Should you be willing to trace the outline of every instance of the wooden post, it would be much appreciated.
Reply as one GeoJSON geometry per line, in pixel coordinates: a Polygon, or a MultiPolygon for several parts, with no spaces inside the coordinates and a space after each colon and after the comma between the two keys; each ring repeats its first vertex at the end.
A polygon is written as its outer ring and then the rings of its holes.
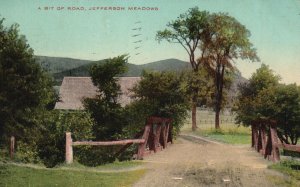
{"type": "Polygon", "coordinates": [[[261,154],[264,155],[266,150],[266,127],[265,126],[261,126],[261,130],[262,144],[261,154]]]}
{"type": "Polygon", "coordinates": [[[255,126],[252,122],[251,127],[252,136],[251,143],[251,147],[253,147],[254,149],[255,143],[255,136],[254,138],[255,130],[255,126]]]}
{"type": "Polygon", "coordinates": [[[156,127],[154,130],[155,125],[153,123],[150,127],[149,135],[148,138],[148,142],[149,150],[154,150],[152,151],[156,152],[155,149],[156,149],[155,146],[155,131],[156,127]]]}
{"type": "Polygon", "coordinates": [[[158,149],[159,142],[161,131],[162,124],[160,123],[157,124],[155,135],[154,138],[154,151],[156,154],[157,151],[157,147],[158,149]]]}
{"type": "Polygon", "coordinates": [[[170,123],[165,124],[167,125],[166,128],[165,139],[164,140],[166,147],[168,146],[167,142],[168,144],[169,131],[170,123]]]}
{"type": "Polygon", "coordinates": [[[162,127],[160,140],[161,144],[163,147],[164,149],[166,146],[165,142],[166,132],[166,128],[165,123],[162,127]]]}
{"type": "Polygon", "coordinates": [[[171,123],[170,123],[168,137],[168,141],[166,142],[171,142],[173,145],[173,137],[172,133],[173,127],[171,123]]]}
{"type": "Polygon", "coordinates": [[[151,123],[148,122],[148,123],[145,127],[144,133],[142,139],[146,140],[145,141],[144,143],[139,144],[138,152],[137,157],[137,159],[143,159],[144,154],[145,150],[147,144],[150,131],[151,123]]]}
{"type": "Polygon", "coordinates": [[[266,143],[266,147],[264,156],[265,160],[267,157],[269,161],[270,157],[271,153],[272,155],[272,142],[271,137],[271,133],[270,130],[268,133],[268,137],[266,143]]]}
{"type": "Polygon", "coordinates": [[[258,131],[258,140],[257,144],[258,142],[257,147],[257,152],[260,152],[262,148],[262,133],[261,124],[259,124],[258,131]]]}
{"type": "Polygon", "coordinates": [[[255,150],[257,150],[258,144],[258,134],[257,125],[256,123],[253,127],[253,140],[254,146],[253,146],[255,150]]]}
{"type": "Polygon", "coordinates": [[[15,137],[13,136],[11,136],[10,141],[10,157],[12,161],[14,157],[15,147],[15,137]]]}
{"type": "Polygon", "coordinates": [[[269,122],[271,123],[270,126],[271,139],[272,143],[272,158],[274,162],[276,162],[280,161],[280,158],[278,144],[278,138],[277,134],[276,125],[274,122],[269,122]]]}
{"type": "Polygon", "coordinates": [[[71,134],[70,132],[66,132],[66,148],[65,146],[66,152],[65,156],[66,158],[66,163],[69,164],[73,163],[73,154],[72,143],[73,143],[72,141],[71,134]]]}

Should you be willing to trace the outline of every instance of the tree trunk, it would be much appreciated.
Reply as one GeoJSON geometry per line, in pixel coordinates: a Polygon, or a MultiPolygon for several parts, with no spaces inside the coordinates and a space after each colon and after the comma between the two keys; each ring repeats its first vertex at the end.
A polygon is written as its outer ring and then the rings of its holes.
{"type": "Polygon", "coordinates": [[[197,128],[196,119],[196,115],[197,107],[195,106],[197,106],[195,102],[193,100],[192,107],[192,129],[194,132],[197,128]]]}
{"type": "Polygon", "coordinates": [[[215,129],[220,129],[220,120],[219,122],[220,110],[218,109],[216,109],[215,114],[215,129]]]}
{"type": "Polygon", "coordinates": [[[217,68],[216,66],[215,89],[215,129],[220,129],[220,113],[222,104],[223,94],[223,90],[224,76],[225,66],[218,63],[217,68]]]}

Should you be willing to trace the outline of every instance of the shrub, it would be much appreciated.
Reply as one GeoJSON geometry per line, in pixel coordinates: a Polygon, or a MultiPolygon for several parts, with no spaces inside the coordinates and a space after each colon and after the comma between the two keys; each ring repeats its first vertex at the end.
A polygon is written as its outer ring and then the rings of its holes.
{"type": "Polygon", "coordinates": [[[44,129],[41,130],[41,137],[38,144],[38,152],[39,156],[43,162],[47,167],[53,167],[58,164],[64,162],[65,158],[65,133],[69,131],[72,135],[73,141],[80,140],[88,140],[93,138],[92,133],[92,126],[94,122],[91,118],[89,113],[82,111],[71,111],[67,112],[59,111],[54,111],[45,116],[44,117],[44,129]]]}

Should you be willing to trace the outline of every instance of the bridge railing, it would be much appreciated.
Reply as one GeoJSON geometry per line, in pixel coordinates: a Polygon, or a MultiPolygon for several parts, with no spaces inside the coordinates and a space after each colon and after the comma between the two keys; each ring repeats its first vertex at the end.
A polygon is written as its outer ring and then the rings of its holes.
{"type": "Polygon", "coordinates": [[[258,120],[253,122],[251,126],[252,134],[252,146],[256,151],[261,153],[264,157],[275,162],[281,161],[280,160],[279,148],[292,151],[299,152],[300,154],[300,146],[287,144],[280,142],[277,133],[276,124],[277,126],[276,121],[270,120],[258,120]]]}
{"type": "Polygon", "coordinates": [[[125,146],[119,151],[123,151],[132,144],[139,144],[138,149],[137,155],[137,159],[143,159],[146,153],[153,151],[155,153],[163,148],[167,147],[168,143],[172,143],[173,139],[172,134],[172,126],[171,124],[172,120],[168,118],[150,117],[147,121],[144,130],[143,134],[141,138],[134,139],[130,139],[114,141],[77,141],[73,142],[71,135],[71,132],[66,132],[66,151],[65,155],[66,159],[66,163],[69,164],[73,162],[73,146],[91,145],[92,146],[104,146],[121,145],[125,146]]]}

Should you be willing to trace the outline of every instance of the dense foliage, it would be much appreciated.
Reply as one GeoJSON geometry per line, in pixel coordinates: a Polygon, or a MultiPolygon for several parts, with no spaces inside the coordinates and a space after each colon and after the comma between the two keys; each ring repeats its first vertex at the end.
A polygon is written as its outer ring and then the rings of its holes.
{"type": "Polygon", "coordinates": [[[125,55],[109,59],[105,63],[92,66],[90,72],[94,84],[98,89],[98,95],[94,98],[85,98],[84,103],[86,109],[91,112],[92,117],[95,119],[96,125],[94,125],[93,130],[96,139],[101,140],[111,140],[115,139],[114,135],[121,133],[124,120],[123,110],[120,104],[117,99],[121,92],[120,87],[117,76],[125,72],[126,70],[126,65],[127,59],[125,55]]]}
{"type": "Polygon", "coordinates": [[[55,101],[55,93],[52,87],[52,82],[51,80],[35,61],[33,55],[33,51],[27,43],[25,37],[19,34],[18,24],[14,24],[9,27],[3,26],[4,18],[0,22],[0,131],[1,143],[6,139],[12,135],[16,137],[16,139],[21,140],[25,143],[30,143],[31,140],[38,135],[39,124],[37,120],[39,114],[48,109],[52,108],[55,101]]]}
{"type": "Polygon", "coordinates": [[[149,115],[154,116],[171,118],[174,120],[173,125],[177,131],[183,123],[187,114],[187,111],[189,107],[189,102],[184,85],[184,79],[183,74],[178,75],[177,73],[173,72],[144,72],[142,79],[139,83],[133,90],[138,100],[137,102],[149,103],[147,108],[153,109],[149,115]]]}
{"type": "MultiPolygon", "coordinates": [[[[40,130],[40,137],[37,144],[37,151],[39,158],[47,167],[52,167],[65,161],[65,132],[72,132],[72,137],[73,141],[89,140],[93,138],[92,127],[94,122],[89,113],[82,111],[53,111],[48,113],[41,116],[41,121],[44,128],[40,130]]],[[[75,154],[77,159],[85,156],[80,154],[75,154]]]]}
{"type": "Polygon", "coordinates": [[[252,122],[259,120],[274,120],[277,122],[278,136],[282,142],[296,144],[300,134],[300,88],[295,84],[286,85],[284,84],[279,84],[280,76],[275,75],[269,67],[263,64],[252,76],[247,84],[241,85],[238,100],[234,108],[236,114],[236,121],[245,125],[251,125],[252,122]]]}
{"type": "MultiPolygon", "coordinates": [[[[195,74],[200,74],[199,70],[201,66],[207,66],[214,81],[214,99],[213,99],[215,114],[215,127],[220,129],[219,120],[220,112],[222,108],[224,98],[224,89],[226,85],[225,80],[227,75],[235,71],[235,69],[232,62],[237,59],[248,59],[252,61],[259,60],[256,55],[256,51],[253,47],[249,39],[250,35],[250,31],[243,25],[239,21],[225,13],[210,13],[206,11],[200,11],[198,7],[194,7],[189,9],[186,13],[180,15],[176,20],[172,21],[167,24],[167,29],[160,31],[158,31],[156,36],[159,41],[164,40],[164,39],[172,43],[178,43],[185,49],[188,54],[191,66],[195,74]]],[[[201,84],[197,86],[191,82],[191,86],[194,94],[192,98],[192,127],[193,131],[197,127],[196,122],[196,113],[197,99],[201,84]]]]}

